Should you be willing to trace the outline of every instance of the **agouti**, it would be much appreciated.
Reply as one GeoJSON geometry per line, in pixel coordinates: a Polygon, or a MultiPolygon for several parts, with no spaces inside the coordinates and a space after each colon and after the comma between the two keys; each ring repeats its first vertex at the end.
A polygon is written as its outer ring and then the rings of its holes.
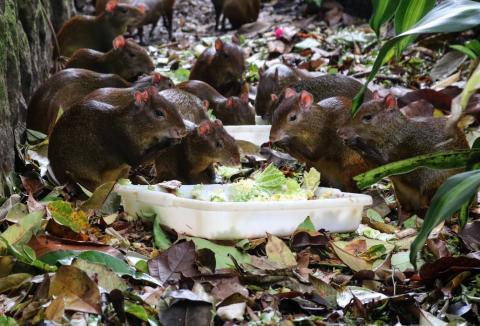
{"type": "Polygon", "coordinates": [[[133,91],[128,89],[118,90],[114,94],[121,105],[113,105],[101,102],[92,97],[79,103],[64,114],[57,123],[50,138],[48,155],[53,172],[58,181],[62,183],[69,181],[78,183],[92,191],[105,182],[114,181],[127,176],[130,167],[135,167],[146,160],[151,159],[159,152],[169,147],[175,139],[180,139],[186,135],[186,129],[183,120],[177,110],[159,94],[156,88],[152,87],[143,92],[133,91]]]}
{"type": "Polygon", "coordinates": [[[229,135],[224,129],[220,120],[212,121],[205,120],[199,124],[195,131],[183,139],[181,143],[162,152],[155,160],[156,179],[158,182],[169,180],[178,180],[186,184],[197,184],[201,183],[208,184],[215,182],[215,173],[213,163],[221,163],[225,165],[238,165],[240,162],[240,157],[239,150],[234,138],[229,135]]]}
{"type": "Polygon", "coordinates": [[[122,35],[127,31],[127,27],[135,25],[144,18],[143,7],[136,7],[131,5],[119,3],[114,0],[110,0],[106,5],[106,11],[97,16],[75,16],[66,22],[60,30],[57,36],[60,48],[60,55],[70,57],[77,49],[84,48],[105,52],[109,51],[112,47],[112,43],[116,36],[122,35]]]}
{"type": "Polygon", "coordinates": [[[245,70],[245,60],[243,50],[235,44],[225,43],[221,40],[217,39],[212,47],[205,50],[196,61],[191,71],[189,80],[198,80],[206,82],[224,96],[240,96],[241,90],[243,84],[242,80],[242,76],[245,70]]]}
{"type": "Polygon", "coordinates": [[[277,64],[260,73],[260,79],[257,88],[257,92],[255,102],[255,110],[258,115],[265,118],[267,112],[273,112],[272,105],[278,105],[278,96],[287,86],[292,85],[299,81],[301,79],[296,69],[293,69],[283,64],[277,64]]]}
{"type": "Polygon", "coordinates": [[[180,89],[176,88],[172,88],[161,91],[160,94],[168,101],[173,104],[182,116],[185,119],[197,124],[205,120],[209,120],[208,113],[208,109],[209,103],[205,101],[202,102],[198,97],[192,94],[180,89]]]}
{"type": "MultiPolygon", "coordinates": [[[[446,129],[447,118],[407,118],[397,107],[395,97],[389,95],[382,100],[376,99],[363,104],[354,118],[346,122],[344,126],[338,130],[338,134],[345,142],[349,146],[359,152],[364,159],[376,166],[420,155],[449,150],[469,148],[463,132],[455,126],[446,129]]],[[[409,173],[391,177],[400,204],[405,210],[413,212],[424,212],[437,189],[447,178],[458,171],[446,170],[434,170],[426,168],[421,168],[409,173]]]]}
{"type": "Polygon", "coordinates": [[[119,36],[113,40],[113,48],[109,51],[105,53],[83,48],[75,51],[71,58],[66,62],[66,68],[81,68],[90,70],[101,73],[109,73],[116,74],[129,81],[135,80],[139,76],[143,74],[148,73],[154,70],[155,66],[147,51],[137,44],[134,40],[130,39],[125,40],[124,36],[119,36]]]}
{"type": "MultiPolygon", "coordinates": [[[[261,103],[256,107],[261,112],[266,112],[261,116],[266,120],[271,121],[273,113],[278,105],[282,100],[282,92],[286,87],[290,87],[294,89],[298,92],[305,90],[313,95],[315,103],[327,98],[341,96],[353,98],[361,88],[362,84],[354,78],[342,75],[324,75],[314,77],[294,70],[288,74],[288,69],[293,70],[285,65],[280,71],[287,77],[281,78],[275,78],[275,72],[272,79],[271,74],[267,75],[263,83],[268,85],[261,86],[262,80],[260,81],[259,88],[257,92],[257,97],[264,99],[270,98],[270,100],[266,103],[267,107],[261,108],[261,103]],[[296,74],[299,80],[293,83],[288,82],[295,79],[292,74],[296,74]],[[271,93],[272,89],[281,91],[276,93],[271,93]]],[[[367,90],[364,97],[365,101],[372,99],[373,95],[371,91],[367,90]]]]}
{"type": "MultiPolygon", "coordinates": [[[[138,34],[140,38],[140,42],[143,43],[143,26],[152,24],[149,36],[151,39],[161,17],[163,18],[163,23],[169,34],[169,38],[172,39],[173,15],[173,8],[176,0],[122,0],[118,2],[133,4],[131,5],[144,6],[145,12],[145,16],[136,26],[138,29],[138,34]]],[[[97,15],[105,11],[105,7],[108,0],[99,0],[96,4],[96,11],[97,15]]]]}
{"type": "Polygon", "coordinates": [[[313,95],[306,91],[297,92],[288,87],[285,91],[285,97],[274,114],[270,136],[270,141],[277,144],[298,160],[303,161],[309,166],[313,166],[321,172],[322,184],[351,192],[358,192],[358,189],[352,177],[368,170],[369,166],[358,153],[348,147],[336,133],[337,129],[350,118],[351,98],[341,97],[328,98],[316,104],[313,103],[313,95]]]}
{"type": "Polygon", "coordinates": [[[220,17],[223,13],[222,24],[222,29],[225,30],[225,22],[227,18],[234,29],[238,29],[241,25],[257,21],[259,15],[260,7],[260,0],[211,0],[214,6],[216,18],[215,30],[218,30],[219,20],[220,22],[220,17]]]}
{"type": "Polygon", "coordinates": [[[29,103],[27,114],[27,128],[47,134],[51,133],[58,116],[60,108],[65,112],[87,95],[97,89],[106,87],[121,88],[133,87],[139,90],[143,90],[152,85],[156,87],[160,90],[173,87],[173,82],[168,78],[157,73],[141,78],[132,84],[118,76],[113,74],[102,74],[83,69],[66,69],[55,74],[46,81],[36,90],[29,103]]]}
{"type": "Polygon", "coordinates": [[[209,108],[212,108],[214,116],[219,119],[226,125],[255,125],[255,113],[253,109],[249,104],[248,97],[248,86],[244,87],[240,97],[233,96],[226,98],[208,84],[204,82],[196,80],[190,80],[177,85],[177,87],[192,94],[209,103],[209,108]]]}

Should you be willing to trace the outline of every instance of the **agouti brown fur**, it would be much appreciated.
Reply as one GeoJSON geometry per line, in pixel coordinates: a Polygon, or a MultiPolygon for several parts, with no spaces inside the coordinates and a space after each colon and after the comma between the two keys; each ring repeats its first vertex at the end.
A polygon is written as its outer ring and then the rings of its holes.
{"type": "Polygon", "coordinates": [[[135,80],[139,76],[143,74],[148,73],[154,70],[155,66],[147,51],[140,46],[132,39],[125,40],[123,36],[119,36],[113,40],[113,48],[109,51],[105,53],[89,49],[80,49],[74,52],[71,58],[66,62],[66,68],[79,68],[88,69],[96,72],[116,74],[129,81],[135,80]]]}
{"type": "Polygon", "coordinates": [[[145,15],[141,8],[126,4],[118,3],[112,0],[107,3],[105,12],[97,16],[85,16],[81,15],[75,16],[68,20],[59,31],[57,36],[60,48],[60,55],[69,57],[77,50],[81,48],[86,48],[103,52],[109,51],[112,47],[112,43],[116,36],[122,35],[127,31],[127,27],[134,25],[143,19],[145,15]]]}
{"type": "Polygon", "coordinates": [[[255,113],[253,109],[249,104],[248,97],[248,86],[243,89],[240,97],[232,96],[227,98],[222,95],[211,86],[205,82],[194,80],[190,80],[177,85],[177,87],[192,94],[209,103],[209,108],[212,108],[214,116],[221,120],[226,125],[255,125],[255,113]]]}
{"type": "Polygon", "coordinates": [[[207,115],[208,107],[208,102],[203,102],[196,96],[183,90],[176,88],[172,88],[161,91],[160,94],[168,101],[173,104],[182,116],[185,119],[197,124],[205,120],[209,120],[208,113],[207,115]]]}
{"type": "Polygon", "coordinates": [[[156,153],[172,145],[172,140],[179,139],[186,135],[186,129],[183,120],[177,110],[159,94],[155,87],[143,92],[134,91],[127,89],[117,89],[113,95],[123,104],[116,106],[98,101],[92,96],[73,107],[62,116],[55,127],[50,139],[48,156],[55,176],[62,183],[70,181],[79,183],[91,191],[106,182],[114,181],[127,176],[130,167],[134,167],[148,159],[152,159],[156,153]]]}
{"type": "Polygon", "coordinates": [[[260,73],[260,79],[257,88],[257,92],[255,102],[255,110],[258,115],[265,118],[267,112],[273,112],[272,105],[278,105],[278,97],[282,90],[284,90],[287,86],[292,85],[301,80],[301,78],[295,69],[293,69],[283,64],[277,64],[260,73]]]}
{"type": "MultiPolygon", "coordinates": [[[[339,136],[344,139],[347,145],[359,152],[365,160],[371,162],[374,166],[378,166],[419,155],[457,149],[468,149],[469,147],[463,132],[455,126],[446,129],[447,118],[408,118],[397,109],[395,97],[389,95],[382,100],[376,99],[363,104],[354,118],[346,123],[338,132],[339,136]]],[[[436,170],[425,168],[421,168],[409,173],[391,177],[400,204],[405,210],[415,212],[424,212],[437,189],[450,176],[459,170],[436,170]]]]}
{"type": "MultiPolygon", "coordinates": [[[[257,91],[257,97],[264,99],[271,98],[266,103],[267,107],[261,108],[262,103],[255,107],[261,112],[266,112],[261,116],[266,120],[271,121],[275,109],[282,100],[283,90],[287,87],[293,88],[298,92],[305,90],[313,95],[315,103],[327,98],[339,96],[353,98],[361,88],[362,84],[354,78],[342,75],[331,75],[313,76],[285,66],[280,69],[278,66],[279,71],[278,78],[275,78],[275,69],[273,72],[273,78],[270,77],[272,72],[267,75],[263,83],[267,85],[263,87],[261,79],[259,86],[259,91],[257,91]],[[280,72],[286,76],[280,79],[280,72]],[[270,93],[272,90],[280,90],[276,93],[270,93]],[[288,70],[292,71],[290,74],[288,70]],[[296,82],[295,77],[298,79],[296,82]],[[290,81],[294,81],[292,84],[290,81]]],[[[364,97],[365,101],[372,99],[373,95],[371,91],[367,90],[364,97]]]]}
{"type": "Polygon", "coordinates": [[[219,120],[213,121],[203,121],[193,133],[184,138],[181,143],[162,152],[155,160],[156,179],[158,182],[169,180],[178,180],[186,184],[197,184],[201,183],[208,184],[215,182],[215,173],[213,163],[221,163],[225,165],[238,165],[240,162],[240,157],[239,150],[234,138],[227,133],[219,120]]]}
{"type": "Polygon", "coordinates": [[[239,96],[243,85],[242,76],[245,70],[245,60],[243,50],[237,45],[224,42],[217,38],[213,47],[206,49],[200,56],[195,63],[191,71],[189,80],[198,80],[206,82],[224,96],[239,96]]]}
{"type": "Polygon", "coordinates": [[[124,88],[133,87],[134,90],[144,90],[150,86],[154,86],[159,90],[173,87],[173,83],[169,78],[156,73],[141,78],[132,84],[118,76],[113,74],[102,74],[83,69],[66,69],[55,74],[46,81],[36,90],[29,103],[27,114],[27,128],[47,134],[51,133],[57,119],[60,108],[65,112],[87,95],[96,90],[102,88],[124,88]]]}
{"type": "Polygon", "coordinates": [[[259,15],[260,7],[260,0],[212,0],[213,5],[215,10],[216,20],[215,30],[218,30],[219,20],[220,22],[220,17],[223,13],[222,25],[222,29],[225,29],[225,20],[228,19],[234,29],[238,29],[241,25],[257,21],[259,15]]]}
{"type": "Polygon", "coordinates": [[[351,104],[351,99],[343,97],[338,97],[326,99],[316,104],[313,103],[313,95],[304,90],[298,94],[292,89],[286,88],[284,99],[274,114],[270,136],[270,141],[277,144],[298,160],[303,161],[309,166],[315,167],[321,174],[322,184],[350,192],[358,192],[358,188],[352,178],[356,175],[368,170],[369,166],[358,153],[346,146],[341,138],[337,135],[336,130],[350,118],[351,104]]]}

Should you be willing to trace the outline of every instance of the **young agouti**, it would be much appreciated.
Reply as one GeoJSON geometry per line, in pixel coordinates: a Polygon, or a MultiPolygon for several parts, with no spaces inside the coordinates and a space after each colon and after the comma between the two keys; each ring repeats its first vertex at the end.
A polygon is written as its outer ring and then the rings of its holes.
{"type": "Polygon", "coordinates": [[[248,96],[248,86],[244,87],[240,97],[233,96],[226,98],[208,84],[204,82],[196,80],[190,80],[177,85],[177,87],[192,94],[209,103],[209,107],[212,108],[214,116],[219,119],[226,125],[255,125],[255,114],[253,108],[249,105],[248,96]]]}
{"type": "Polygon", "coordinates": [[[195,63],[191,71],[189,80],[198,80],[206,82],[224,96],[240,96],[241,90],[243,84],[242,80],[242,76],[245,70],[245,60],[243,50],[235,44],[225,43],[221,40],[217,39],[213,47],[206,49],[200,56],[195,63]]]}
{"type": "Polygon", "coordinates": [[[181,143],[162,152],[155,160],[156,179],[158,182],[169,180],[178,180],[187,184],[197,184],[201,183],[208,184],[215,182],[215,173],[213,163],[221,163],[225,165],[238,165],[240,162],[240,157],[239,150],[234,138],[229,135],[225,130],[220,120],[212,121],[205,120],[199,124],[195,131],[183,139],[181,143]]]}
{"type": "Polygon", "coordinates": [[[66,63],[66,68],[79,68],[88,69],[96,72],[117,74],[125,79],[130,81],[134,80],[139,76],[143,74],[148,73],[154,70],[155,66],[147,51],[140,46],[132,39],[125,40],[124,36],[119,36],[113,40],[113,48],[109,51],[105,53],[83,48],[76,51],[66,63]]]}
{"type": "Polygon", "coordinates": [[[27,114],[27,128],[47,134],[51,133],[58,116],[60,108],[65,112],[87,95],[97,89],[109,87],[118,88],[122,88],[133,87],[138,90],[143,90],[153,85],[159,90],[173,87],[173,83],[169,78],[156,73],[141,78],[133,84],[126,81],[117,75],[111,74],[102,74],[83,69],[66,69],[55,74],[46,81],[36,90],[29,103],[27,114]]]}
{"type": "MultiPolygon", "coordinates": [[[[261,79],[257,93],[257,98],[266,99],[271,98],[264,104],[260,103],[256,108],[260,113],[265,112],[262,116],[266,120],[271,121],[273,113],[278,105],[282,100],[283,90],[287,87],[293,88],[298,92],[305,90],[313,95],[315,103],[327,98],[339,96],[353,98],[361,88],[362,84],[354,78],[342,75],[324,75],[314,77],[288,67],[284,65],[281,69],[277,67],[279,77],[275,78],[275,69],[273,72],[273,78],[271,78],[272,71],[263,80],[263,85],[261,79]],[[280,78],[280,71],[286,77],[280,78]],[[277,93],[273,93],[272,90],[277,90],[277,93]],[[267,107],[260,107],[265,104],[267,107]],[[294,74],[298,80],[296,82],[294,74]],[[294,81],[292,84],[290,81],[294,81]]],[[[373,96],[372,92],[367,90],[364,97],[365,101],[370,100],[373,96]]]]}
{"type": "Polygon", "coordinates": [[[352,177],[369,169],[369,165],[365,162],[359,154],[345,145],[340,137],[336,134],[336,130],[350,118],[351,99],[344,97],[328,98],[316,104],[313,103],[313,95],[306,91],[302,91],[298,94],[292,88],[286,88],[284,99],[274,114],[270,136],[270,142],[276,143],[294,157],[319,170],[322,177],[322,184],[338,188],[344,191],[358,192],[358,189],[352,177]]]}
{"type": "Polygon", "coordinates": [[[146,91],[140,92],[127,89],[116,91],[114,95],[120,105],[113,105],[101,102],[92,97],[79,103],[64,114],[57,123],[50,138],[48,155],[53,172],[58,181],[63,183],[69,181],[77,182],[91,191],[107,181],[114,181],[127,175],[130,167],[135,167],[146,160],[151,159],[160,151],[171,145],[173,140],[183,138],[186,134],[186,128],[182,118],[176,109],[158,93],[157,89],[153,87],[146,91]]]}
{"type": "Polygon", "coordinates": [[[161,91],[160,94],[168,101],[173,104],[183,117],[185,119],[197,124],[205,120],[209,120],[208,113],[207,115],[209,103],[205,101],[202,102],[198,97],[192,94],[180,89],[176,88],[172,88],[161,91]]]}
{"type": "Polygon", "coordinates": [[[234,29],[238,29],[241,25],[257,21],[259,15],[260,7],[260,0],[211,0],[214,6],[216,18],[215,30],[218,30],[219,20],[220,22],[220,17],[223,13],[222,24],[222,29],[225,30],[225,22],[227,18],[234,29]]]}
{"type": "Polygon", "coordinates": [[[97,16],[75,16],[66,22],[60,30],[57,36],[60,48],[60,55],[70,57],[77,49],[86,48],[103,52],[109,51],[112,47],[112,43],[115,37],[123,34],[127,31],[127,27],[134,25],[144,18],[143,7],[136,7],[131,5],[119,3],[114,0],[110,0],[106,5],[106,11],[97,16]]]}
{"type": "MultiPolygon", "coordinates": [[[[395,97],[389,95],[382,100],[373,100],[363,104],[355,117],[338,130],[338,134],[345,142],[349,146],[359,152],[364,159],[376,166],[420,155],[449,150],[469,148],[463,132],[455,126],[448,129],[446,127],[447,118],[406,118],[397,107],[395,97]]],[[[425,168],[421,168],[409,173],[391,177],[399,201],[402,207],[408,211],[421,212],[427,208],[431,199],[438,188],[447,178],[458,171],[446,170],[436,170],[425,168]]]]}

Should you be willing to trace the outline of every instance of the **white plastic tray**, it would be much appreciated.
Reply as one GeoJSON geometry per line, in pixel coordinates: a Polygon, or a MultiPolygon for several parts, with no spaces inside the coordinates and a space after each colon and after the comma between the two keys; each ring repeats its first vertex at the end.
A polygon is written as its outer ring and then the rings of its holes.
{"type": "Polygon", "coordinates": [[[237,140],[247,141],[259,146],[265,143],[269,142],[269,137],[271,125],[240,125],[238,126],[225,126],[225,130],[233,137],[237,140]]]}
{"type": "MultiPolygon", "coordinates": [[[[147,186],[118,185],[115,190],[122,198],[122,203],[126,212],[132,216],[158,215],[162,224],[172,228],[178,232],[193,236],[219,240],[252,238],[263,237],[268,233],[280,236],[289,236],[306,217],[310,217],[316,229],[323,229],[334,232],[346,232],[356,230],[360,223],[364,206],[372,204],[372,199],[369,195],[344,193],[336,189],[328,188],[319,188],[316,193],[331,192],[335,198],[314,200],[292,201],[246,202],[208,202],[189,198],[193,186],[182,185],[178,196],[157,190],[149,190],[147,186]]],[[[212,191],[224,187],[227,194],[229,185],[203,185],[205,191],[212,191]]]]}

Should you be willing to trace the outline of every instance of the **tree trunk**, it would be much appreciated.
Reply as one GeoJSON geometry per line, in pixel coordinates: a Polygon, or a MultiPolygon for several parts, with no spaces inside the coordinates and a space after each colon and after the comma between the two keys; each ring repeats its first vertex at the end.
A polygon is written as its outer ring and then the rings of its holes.
{"type": "Polygon", "coordinates": [[[53,64],[53,58],[54,40],[52,28],[60,28],[64,21],[72,15],[74,10],[73,0],[0,0],[0,195],[8,194],[12,179],[10,175],[14,169],[15,155],[15,149],[24,139],[27,104],[34,90],[48,77],[53,64]]]}

